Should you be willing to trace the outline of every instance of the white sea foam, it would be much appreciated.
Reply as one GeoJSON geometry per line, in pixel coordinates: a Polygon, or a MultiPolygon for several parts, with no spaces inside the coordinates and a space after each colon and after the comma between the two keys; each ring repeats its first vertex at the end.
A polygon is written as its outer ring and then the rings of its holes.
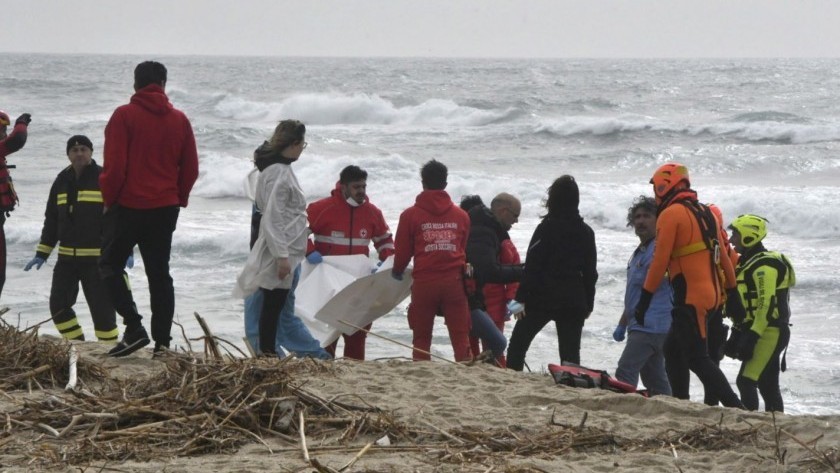
{"type": "Polygon", "coordinates": [[[227,96],[216,105],[216,110],[222,117],[243,120],[277,121],[289,117],[295,117],[308,124],[317,125],[385,125],[478,126],[484,125],[502,120],[514,113],[513,109],[486,110],[460,105],[449,99],[429,99],[415,105],[396,106],[393,102],[374,94],[305,93],[296,94],[275,103],[267,102],[257,102],[238,96],[227,96]]]}
{"type": "Polygon", "coordinates": [[[682,134],[692,136],[710,135],[722,138],[753,142],[770,142],[784,144],[802,144],[835,141],[840,140],[840,122],[818,123],[797,123],[786,120],[782,121],[771,120],[769,116],[758,115],[764,119],[748,118],[744,120],[731,121],[727,120],[714,123],[688,124],[672,123],[650,117],[623,116],[570,116],[559,119],[541,120],[535,127],[535,133],[545,133],[559,137],[571,137],[581,135],[590,135],[600,137],[606,137],[626,133],[666,133],[670,135],[682,134]]]}
{"type": "MultiPolygon", "coordinates": [[[[574,174],[581,188],[581,213],[595,231],[600,271],[595,308],[584,329],[581,357],[594,367],[613,369],[623,347],[609,338],[622,306],[625,264],[637,240],[625,225],[627,207],[638,194],[650,194],[649,175],[661,164],[672,159],[686,164],[702,201],[718,203],[728,221],[742,213],[758,213],[771,221],[767,245],[788,255],[796,268],[798,286],[791,292],[794,323],[788,370],[782,377],[787,413],[836,413],[840,343],[826,327],[836,326],[840,291],[840,191],[840,121],[840,91],[825,85],[840,61],[784,61],[784,78],[778,78],[779,61],[568,61],[356,60],[273,58],[168,58],[170,99],[191,118],[200,153],[201,173],[174,236],[171,266],[176,286],[176,317],[190,337],[199,332],[191,312],[205,315],[217,335],[236,343],[242,336],[242,302],[230,297],[230,289],[248,254],[250,204],[243,192],[243,178],[252,169],[251,156],[281,118],[301,118],[307,125],[309,146],[294,168],[309,201],[329,195],[343,166],[357,164],[369,171],[368,193],[394,230],[400,214],[421,190],[419,168],[433,157],[450,166],[448,192],[457,201],[464,194],[479,194],[486,200],[505,190],[522,198],[522,217],[509,233],[523,254],[540,216],[547,187],[561,174],[574,174]]],[[[0,55],[0,84],[4,92],[2,108],[12,113],[33,112],[29,141],[10,161],[22,204],[5,223],[8,246],[8,276],[2,300],[25,327],[47,319],[52,256],[42,271],[22,271],[38,243],[49,186],[66,161],[63,145],[70,134],[85,133],[94,141],[96,159],[101,163],[103,127],[113,108],[127,102],[131,92],[130,58],[115,56],[40,56],[34,63],[28,55],[0,55]]],[[[534,340],[527,358],[533,370],[557,360],[556,334],[550,325],[534,340]]],[[[404,304],[374,324],[374,330],[410,344],[404,304]]],[[[140,260],[129,274],[143,316],[150,314],[144,267],[140,260]]],[[[368,352],[371,357],[404,356],[409,352],[369,336],[368,352]]],[[[452,356],[444,325],[436,327],[432,351],[443,356],[452,356]]],[[[81,296],[76,308],[84,329],[92,329],[81,296]]],[[[740,365],[724,360],[723,369],[732,382],[740,365]]],[[[702,387],[692,384],[692,398],[702,399],[702,387]]],[[[41,333],[56,333],[47,323],[41,333]]],[[[178,332],[174,343],[185,344],[178,332]]]]}

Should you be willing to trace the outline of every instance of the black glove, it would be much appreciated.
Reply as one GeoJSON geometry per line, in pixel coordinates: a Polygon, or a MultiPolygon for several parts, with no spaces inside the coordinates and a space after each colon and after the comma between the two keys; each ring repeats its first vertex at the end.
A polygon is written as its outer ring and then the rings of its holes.
{"type": "Polygon", "coordinates": [[[639,325],[644,326],[645,313],[648,309],[652,299],[653,295],[652,293],[642,288],[640,299],[635,309],[634,314],[635,319],[639,325]]]}
{"type": "Polygon", "coordinates": [[[733,359],[737,359],[738,355],[738,351],[742,332],[734,326],[729,337],[729,338],[726,342],[724,348],[724,355],[733,359]]]}
{"type": "Polygon", "coordinates": [[[738,350],[738,359],[742,361],[746,362],[752,359],[755,346],[760,336],[751,330],[746,330],[741,337],[738,350]]]}
{"type": "Polygon", "coordinates": [[[725,315],[733,321],[735,325],[741,324],[744,320],[746,316],[746,312],[742,302],[740,294],[736,288],[726,290],[727,297],[725,305],[725,315]]]}
{"type": "Polygon", "coordinates": [[[31,120],[31,115],[28,113],[23,113],[16,119],[15,124],[15,125],[20,124],[24,124],[28,126],[30,124],[31,120]]]}

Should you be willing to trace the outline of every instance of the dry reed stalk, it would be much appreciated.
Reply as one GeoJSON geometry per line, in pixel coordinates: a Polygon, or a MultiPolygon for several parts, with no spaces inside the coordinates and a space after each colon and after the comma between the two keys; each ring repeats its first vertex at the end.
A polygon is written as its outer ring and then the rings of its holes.
{"type": "MultiPolygon", "coordinates": [[[[304,451],[314,469],[331,472],[349,469],[372,452],[411,452],[424,454],[433,464],[482,465],[490,471],[540,471],[508,467],[511,458],[546,458],[580,451],[613,455],[622,451],[657,452],[663,450],[721,451],[750,447],[779,451],[780,446],[758,437],[758,427],[726,427],[722,421],[685,432],[667,431],[648,438],[624,438],[587,425],[588,412],[576,425],[560,425],[553,415],[547,424],[528,430],[512,427],[494,430],[461,428],[444,430],[424,421],[418,426],[395,420],[394,414],[375,407],[356,394],[344,394],[325,399],[304,388],[308,377],[338,369],[338,365],[310,360],[240,359],[173,352],[161,359],[162,372],[143,379],[120,381],[108,377],[105,370],[82,357],[78,361],[79,382],[86,381],[85,389],[62,391],[68,368],[68,344],[38,339],[37,330],[16,331],[0,320],[0,378],[5,389],[20,389],[23,382],[10,386],[7,379],[32,380],[55,390],[51,396],[26,398],[16,410],[5,412],[5,428],[0,439],[0,454],[32,469],[151,459],[175,455],[233,452],[246,443],[259,442],[270,452],[304,451]],[[355,456],[341,468],[323,465],[310,455],[319,452],[355,452],[355,456]],[[371,441],[387,435],[395,445],[379,446],[371,441]],[[270,447],[263,436],[269,436],[281,446],[270,447]],[[307,438],[319,438],[319,445],[307,445],[307,438]],[[51,367],[36,374],[29,373],[41,366],[51,367]],[[359,402],[344,402],[349,395],[359,402]]],[[[811,456],[799,461],[819,469],[836,469],[837,450],[821,452],[815,446],[794,438],[811,456]]]]}

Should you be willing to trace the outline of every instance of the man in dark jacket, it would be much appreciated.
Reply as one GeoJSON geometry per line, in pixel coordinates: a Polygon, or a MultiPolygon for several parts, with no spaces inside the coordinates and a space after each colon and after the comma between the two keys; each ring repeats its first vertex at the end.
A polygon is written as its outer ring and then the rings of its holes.
{"type": "Polygon", "coordinates": [[[86,339],[72,306],[76,303],[80,282],[91,313],[97,339],[104,342],[116,343],[118,335],[114,310],[104,284],[99,275],[97,260],[100,256],[103,201],[99,186],[100,167],[92,158],[93,144],[85,135],[75,135],[68,140],[66,149],[71,165],[59,173],[50,190],[41,237],[35,256],[23,269],[28,272],[34,265],[39,270],[57,244],[58,246],[58,260],[54,269],[49,303],[51,315],[58,331],[65,339],[80,340],[86,339]]]}
{"type": "Polygon", "coordinates": [[[521,202],[515,197],[506,193],[501,193],[492,200],[489,208],[482,204],[472,207],[469,211],[471,226],[466,249],[467,261],[472,265],[474,285],[468,284],[467,289],[471,312],[472,329],[470,334],[481,339],[485,347],[491,349],[498,364],[504,368],[504,353],[507,343],[505,337],[487,313],[483,289],[485,284],[518,282],[522,277],[524,265],[502,265],[499,260],[502,240],[509,239],[508,231],[518,220],[521,210],[521,202]]]}
{"type": "Polygon", "coordinates": [[[169,346],[174,309],[174,288],[169,266],[172,239],[181,207],[187,207],[189,194],[198,176],[198,158],[193,130],[186,115],[173,107],[165,93],[167,69],[160,63],[149,61],[138,64],[134,72],[134,93],[129,103],[116,109],[105,129],[104,166],[99,180],[106,209],[100,270],[116,310],[122,316],[126,326],[123,338],[108,354],[115,357],[126,356],[150,342],[122,270],[135,245],[139,246],[148,279],[151,305],[151,328],[156,353],[169,346]]]}

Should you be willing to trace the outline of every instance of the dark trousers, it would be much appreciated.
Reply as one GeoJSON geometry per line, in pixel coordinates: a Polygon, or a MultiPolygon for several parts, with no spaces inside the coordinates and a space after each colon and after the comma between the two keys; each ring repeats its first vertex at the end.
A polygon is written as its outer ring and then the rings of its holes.
{"type": "Polygon", "coordinates": [[[127,332],[142,326],[141,317],[136,307],[124,268],[127,260],[135,245],[139,247],[148,280],[150,296],[152,337],[156,344],[168,346],[171,339],[170,333],[174,314],[174,288],[169,266],[172,238],[176,226],[180,208],[176,206],[151,209],[132,209],[121,207],[110,208],[103,218],[103,236],[102,255],[100,259],[100,272],[107,285],[115,310],[123,317],[127,332]]]}
{"type": "Polygon", "coordinates": [[[259,320],[259,349],[264,354],[276,354],[276,346],[275,341],[278,323],[280,315],[291,289],[269,289],[261,288],[264,297],[259,320]]]}
{"type": "Polygon", "coordinates": [[[73,308],[77,300],[80,282],[89,307],[95,330],[95,334],[98,340],[116,342],[118,335],[115,312],[110,300],[106,286],[100,277],[96,257],[63,258],[59,257],[53,272],[52,283],[49,302],[51,315],[56,326],[61,334],[67,339],[84,339],[81,328],[77,321],[76,314],[73,308]]]}
{"type": "Polygon", "coordinates": [[[720,369],[712,360],[709,355],[706,339],[701,337],[694,307],[689,305],[674,306],[672,313],[673,320],[671,330],[665,343],[666,368],[674,397],[688,399],[689,370],[697,375],[704,387],[705,392],[713,394],[725,407],[743,407],[738,397],[734,392],[727,379],[720,369]]]}
{"type": "Polygon", "coordinates": [[[557,332],[560,358],[561,362],[580,363],[580,345],[585,316],[581,314],[565,313],[558,313],[554,311],[531,309],[526,304],[526,316],[518,320],[515,325],[508,345],[507,360],[507,367],[520,372],[524,369],[525,357],[531,343],[537,334],[551,321],[555,322],[557,332]]]}
{"type": "MultiPolygon", "coordinates": [[[[666,340],[664,348],[667,375],[671,384],[673,396],[680,399],[690,399],[690,372],[688,360],[679,340],[675,337],[669,336],[666,340]]],[[[721,310],[717,309],[709,314],[707,318],[707,331],[706,346],[709,357],[714,365],[718,366],[723,357],[723,350],[728,334],[728,328],[723,323],[721,310]]],[[[719,399],[716,393],[711,390],[704,389],[704,403],[711,406],[718,405],[719,399]]]]}

